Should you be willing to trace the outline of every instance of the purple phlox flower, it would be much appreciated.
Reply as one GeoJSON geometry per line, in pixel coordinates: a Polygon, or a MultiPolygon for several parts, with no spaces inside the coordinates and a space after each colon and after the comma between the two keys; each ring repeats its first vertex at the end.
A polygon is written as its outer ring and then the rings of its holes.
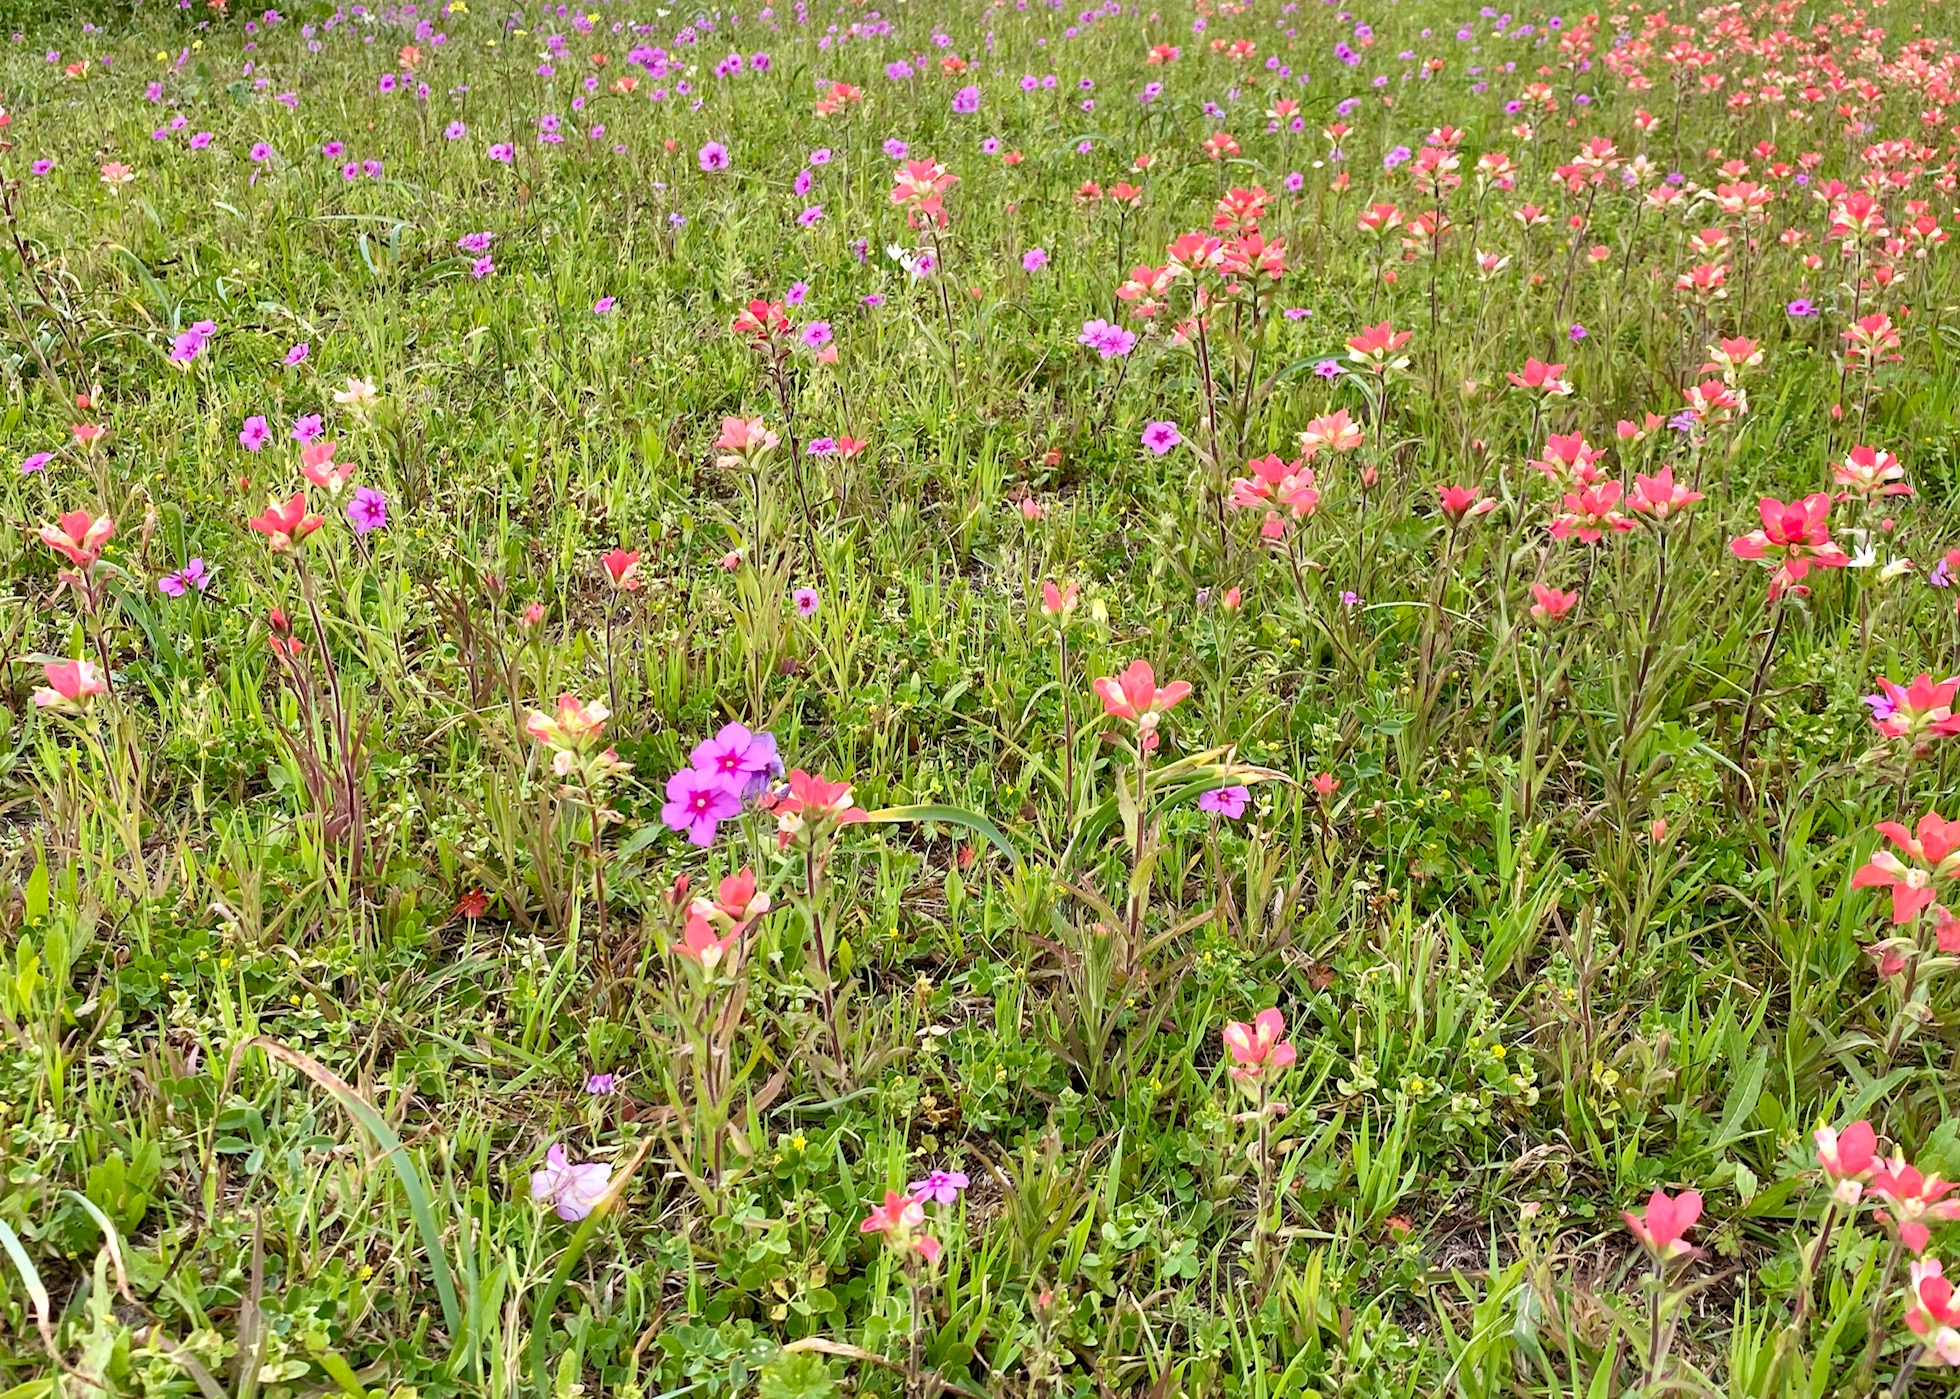
{"type": "Polygon", "coordinates": [[[815,589],[807,587],[795,589],[792,595],[793,603],[800,617],[808,618],[816,614],[820,606],[820,596],[815,589]]]}
{"type": "Polygon", "coordinates": [[[809,291],[808,282],[798,281],[791,284],[785,294],[785,304],[791,306],[801,306],[807,298],[809,291]]]}
{"type": "Polygon", "coordinates": [[[829,322],[818,320],[807,325],[801,334],[802,343],[812,349],[818,349],[828,344],[832,338],[832,329],[829,322]]]}
{"type": "Polygon", "coordinates": [[[1330,358],[1318,362],[1313,371],[1318,376],[1324,379],[1330,380],[1340,377],[1341,369],[1339,362],[1330,358]]]}
{"type": "Polygon", "coordinates": [[[1078,342],[1095,350],[1105,360],[1128,355],[1134,347],[1137,339],[1135,334],[1122,327],[1100,319],[1094,319],[1084,323],[1078,338],[1078,342]]]}
{"type": "Polygon", "coordinates": [[[1141,437],[1142,444],[1154,454],[1163,455],[1181,443],[1183,439],[1176,425],[1167,421],[1153,421],[1146,426],[1141,437]]]}
{"type": "Polygon", "coordinates": [[[40,451],[28,455],[22,461],[19,468],[22,474],[29,474],[43,470],[54,457],[54,452],[40,451]]]}
{"type": "Polygon", "coordinates": [[[163,576],[157,581],[160,591],[174,598],[184,596],[191,588],[201,593],[208,588],[212,577],[212,572],[201,557],[192,557],[181,570],[163,576]]]}
{"type": "Polygon", "coordinates": [[[1235,821],[1243,815],[1250,795],[1247,787],[1240,785],[1211,790],[1200,794],[1197,804],[1200,810],[1220,815],[1235,821]]]}
{"type": "Polygon", "coordinates": [[[1891,718],[1896,712],[1896,704],[1883,692],[1862,697],[1863,701],[1872,711],[1872,717],[1876,722],[1891,718]]]}
{"type": "Polygon", "coordinates": [[[616,298],[609,296],[604,296],[594,303],[593,312],[597,315],[605,315],[611,313],[616,307],[616,298]]]}
{"type": "Polygon", "coordinates": [[[487,153],[490,160],[510,164],[514,159],[514,146],[510,143],[495,143],[489,147],[487,153]]]}
{"type": "Polygon", "coordinates": [[[823,457],[836,454],[837,448],[835,439],[828,436],[821,436],[811,441],[806,448],[806,455],[814,457],[823,457]]]}
{"type": "Polygon", "coordinates": [[[532,1173],[531,1190],[534,1200],[541,1204],[552,1206],[560,1219],[577,1222],[588,1216],[605,1195],[610,1183],[611,1167],[602,1163],[571,1164],[561,1146],[554,1144],[548,1149],[544,1167],[532,1173]]]}
{"type": "Polygon", "coordinates": [[[900,160],[905,158],[908,148],[906,142],[893,138],[885,140],[882,148],[889,159],[900,160]]]}
{"type": "Polygon", "coordinates": [[[1025,273],[1033,273],[1046,266],[1049,260],[1048,255],[1042,247],[1035,247],[1026,252],[1020,262],[1025,273]]]}
{"type": "Polygon", "coordinates": [[[296,418],[290,433],[291,437],[303,445],[311,443],[322,435],[324,431],[323,418],[318,414],[306,414],[296,418]]]}
{"type": "Polygon", "coordinates": [[[697,772],[716,778],[743,797],[759,795],[771,778],[781,774],[784,768],[779,756],[775,737],[767,731],[753,732],[740,723],[731,722],[718,731],[714,737],[697,744],[690,754],[690,764],[697,772]]]}
{"type": "Polygon", "coordinates": [[[237,439],[245,449],[255,453],[261,450],[271,438],[272,433],[263,415],[254,415],[246,418],[237,439]]]}
{"type": "Polygon", "coordinates": [[[585,1080],[584,1091],[593,1096],[610,1096],[617,1091],[616,1075],[612,1073],[593,1073],[585,1080]]]}
{"type": "Polygon", "coordinates": [[[920,1202],[932,1201],[941,1204],[952,1204],[970,1183],[967,1175],[957,1171],[933,1170],[922,1180],[909,1183],[907,1193],[920,1202]]]}
{"type": "Polygon", "coordinates": [[[495,268],[494,261],[488,256],[484,256],[475,260],[471,266],[471,274],[473,279],[480,280],[494,272],[495,268]]]}
{"type": "Polygon", "coordinates": [[[1787,314],[1794,318],[1807,318],[1817,316],[1818,308],[1807,298],[1800,297],[1789,302],[1786,308],[1787,314]]]}
{"type": "Polygon", "coordinates": [[[730,160],[727,148],[720,142],[710,141],[701,147],[698,156],[699,168],[704,172],[717,172],[728,168],[730,160]]]}
{"type": "Polygon", "coordinates": [[[304,340],[294,344],[288,351],[285,357],[284,363],[289,366],[297,365],[305,361],[310,355],[310,344],[304,340]]]}
{"type": "Polygon", "coordinates": [[[487,231],[467,233],[458,239],[456,245],[459,250],[478,254],[488,251],[493,235],[487,231]]]}
{"type": "Polygon", "coordinates": [[[738,790],[718,774],[689,766],[671,776],[665,787],[667,800],[662,807],[661,820],[672,830],[686,833],[692,844],[702,847],[712,845],[718,822],[736,817],[742,808],[738,790]]]}
{"type": "Polygon", "coordinates": [[[387,523],[387,506],[385,497],[380,491],[368,486],[357,487],[353,498],[346,509],[346,514],[357,535],[364,536],[372,530],[385,527],[387,523]]]}

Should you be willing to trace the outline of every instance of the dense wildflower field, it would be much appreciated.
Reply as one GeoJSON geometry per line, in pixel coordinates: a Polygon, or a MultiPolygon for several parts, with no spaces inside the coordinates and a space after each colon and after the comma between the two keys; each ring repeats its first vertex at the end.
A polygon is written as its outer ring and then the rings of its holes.
{"type": "Polygon", "coordinates": [[[1940,1262],[1959,1246],[1960,664],[1959,52],[1942,5],[1604,3],[1570,12],[1411,0],[760,0],[714,11],[639,1],[145,4],[0,8],[0,578],[0,1255],[0,1394],[41,1396],[1149,1396],[1723,1396],[1804,1399],[1945,1391],[1960,1360],[1960,1306],[1940,1262]]]}

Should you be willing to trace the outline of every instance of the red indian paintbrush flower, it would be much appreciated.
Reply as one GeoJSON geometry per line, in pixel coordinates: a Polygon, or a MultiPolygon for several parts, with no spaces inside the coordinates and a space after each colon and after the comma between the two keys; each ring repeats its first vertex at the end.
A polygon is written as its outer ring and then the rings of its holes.
{"type": "Polygon", "coordinates": [[[940,1256],[941,1246],[937,1240],[922,1231],[925,1219],[923,1202],[914,1196],[887,1190],[883,1203],[872,1208],[860,1224],[860,1232],[881,1234],[888,1245],[901,1255],[915,1253],[931,1264],[940,1256]]]}
{"type": "Polygon", "coordinates": [[[1871,708],[1874,727],[1887,738],[1907,740],[1917,744],[1960,735],[1960,716],[1954,709],[1956,698],[1960,698],[1960,676],[1934,682],[1929,673],[1923,672],[1903,685],[1883,677],[1878,678],[1879,693],[1865,697],[1865,703],[1871,708]]]}
{"type": "Polygon", "coordinates": [[[265,534],[273,551],[279,553],[290,552],[309,535],[319,529],[323,522],[320,516],[309,513],[304,492],[296,492],[285,502],[272,501],[261,515],[248,521],[250,528],[265,534]]]}
{"type": "Polygon", "coordinates": [[[1883,887],[1891,890],[1893,922],[1901,925],[1909,922],[1935,900],[1934,880],[1960,876],[1960,822],[1948,822],[1931,810],[1919,818],[1914,832],[1897,822],[1879,822],[1874,828],[1913,860],[1910,866],[1890,851],[1880,849],[1852,877],[1853,888],[1883,887]]]}
{"type": "Polygon", "coordinates": [[[1439,507],[1454,527],[1460,525],[1465,518],[1474,518],[1490,512],[1499,504],[1494,498],[1485,498],[1477,488],[1451,485],[1438,487],[1439,507]]]}
{"type": "Polygon", "coordinates": [[[1832,1185],[1834,1197],[1847,1207],[1857,1204],[1863,1189],[1862,1181],[1871,1174],[1876,1158],[1876,1134],[1869,1121],[1861,1119],[1840,1130],[1829,1127],[1818,1128],[1813,1135],[1819,1165],[1832,1185]]]}
{"type": "Polygon", "coordinates": [[[68,714],[79,714],[86,710],[91,697],[108,692],[102,671],[95,663],[85,660],[65,660],[44,663],[44,674],[48,685],[33,691],[32,702],[37,707],[68,714]]]}
{"type": "Polygon", "coordinates": [[[1758,506],[1763,528],[1731,539],[1731,552],[1739,559],[1775,564],[1769,593],[1773,601],[1789,586],[1805,577],[1812,567],[1835,568],[1848,566],[1851,558],[1830,539],[1828,520],[1831,498],[1820,491],[1801,500],[1787,503],[1772,497],[1762,497],[1758,506]]]}
{"type": "Polygon", "coordinates": [[[97,517],[84,510],[61,514],[55,523],[41,525],[38,534],[43,543],[65,557],[79,569],[87,570],[99,559],[103,549],[116,530],[114,522],[110,516],[97,517]]]}
{"type": "Polygon", "coordinates": [[[1688,1190],[1673,1198],[1657,1188],[1650,1197],[1644,1217],[1623,1211],[1623,1218],[1629,1229],[1657,1262],[1669,1262],[1698,1255],[1700,1250],[1686,1242],[1685,1235],[1702,1214],[1703,1200],[1697,1191],[1688,1190]]]}
{"type": "Polygon", "coordinates": [[[1960,1218],[1960,1200],[1945,1199],[1954,1188],[1954,1182],[1943,1181],[1937,1174],[1925,1175],[1898,1155],[1875,1165],[1871,1177],[1871,1190],[1887,1201],[1889,1209],[1880,1213],[1881,1220],[1895,1228],[1902,1244],[1913,1253],[1923,1253],[1930,1241],[1929,1221],[1947,1221],[1960,1218]]]}
{"type": "Polygon", "coordinates": [[[1093,690],[1102,699],[1105,714],[1133,722],[1137,726],[1144,750],[1153,751],[1158,745],[1158,729],[1162,716],[1190,693],[1192,688],[1188,682],[1176,681],[1159,689],[1152,666],[1146,660],[1134,660],[1118,677],[1101,677],[1093,682],[1093,690]]]}
{"type": "Polygon", "coordinates": [[[1284,1069],[1296,1061],[1297,1051],[1284,1037],[1285,1024],[1283,1015],[1276,1007],[1258,1012],[1252,1023],[1229,1022],[1222,1031],[1223,1042],[1233,1061],[1229,1071],[1231,1077],[1242,1082],[1258,1080],[1269,1072],[1284,1069]]]}

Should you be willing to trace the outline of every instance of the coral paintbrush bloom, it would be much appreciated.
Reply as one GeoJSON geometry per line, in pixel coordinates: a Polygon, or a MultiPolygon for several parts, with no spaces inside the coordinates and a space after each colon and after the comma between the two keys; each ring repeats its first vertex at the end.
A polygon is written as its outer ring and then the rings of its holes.
{"type": "Polygon", "coordinates": [[[328,491],[330,496],[336,497],[351,479],[356,468],[350,463],[337,463],[334,459],[335,444],[327,441],[316,441],[301,447],[301,468],[303,476],[311,483],[328,491]]]}
{"type": "Polygon", "coordinates": [[[1865,703],[1872,709],[1872,723],[1887,738],[1917,741],[1960,735],[1960,716],[1954,713],[1954,701],[1960,694],[1960,676],[1934,683],[1929,673],[1922,672],[1904,686],[1881,676],[1877,681],[1880,693],[1865,697],[1865,703]]]}
{"type": "Polygon", "coordinates": [[[1340,409],[1311,419],[1299,435],[1299,441],[1305,460],[1310,461],[1324,449],[1344,453],[1360,446],[1364,439],[1363,429],[1351,420],[1347,409],[1340,409]]]}
{"type": "Polygon", "coordinates": [[[714,900],[696,896],[690,906],[691,914],[713,925],[740,930],[770,910],[773,902],[767,893],[758,891],[756,878],[752,869],[746,867],[737,874],[726,876],[720,879],[714,900]]]}
{"type": "Polygon", "coordinates": [[[1634,527],[1634,521],[1618,509],[1622,489],[1617,481],[1610,480],[1563,495],[1565,513],[1556,518],[1549,529],[1552,536],[1561,539],[1575,537],[1588,544],[1598,544],[1606,532],[1626,532],[1634,527]]]}
{"type": "Polygon", "coordinates": [[[1960,1217],[1960,1201],[1944,1199],[1954,1188],[1954,1183],[1941,1180],[1937,1174],[1925,1175],[1900,1156],[1878,1162],[1871,1173],[1871,1191],[1886,1200],[1889,1208],[1880,1212],[1880,1218],[1898,1231],[1899,1238],[1907,1249],[1916,1254],[1924,1252],[1930,1240],[1929,1221],[1949,1221],[1960,1217]]]}
{"type": "Polygon", "coordinates": [[[1453,526],[1460,525],[1465,518],[1473,518],[1489,513],[1499,503],[1493,498],[1483,497],[1480,491],[1475,488],[1451,485],[1438,487],[1439,506],[1453,526]]]}
{"type": "Polygon", "coordinates": [[[1851,558],[1829,538],[1828,521],[1830,496],[1820,492],[1788,504],[1771,497],[1763,497],[1758,506],[1764,528],[1730,540],[1731,552],[1739,559],[1776,564],[1770,590],[1771,599],[1777,598],[1788,585],[1804,578],[1811,567],[1834,568],[1847,566],[1851,558]]]}
{"type": "Polygon", "coordinates": [[[303,492],[296,492],[285,502],[272,501],[261,515],[248,521],[250,528],[265,534],[274,552],[289,552],[323,524],[322,517],[308,512],[306,498],[303,492]]]}
{"type": "Polygon", "coordinates": [[[563,693],[558,698],[553,712],[549,714],[534,710],[528,714],[525,727],[527,734],[537,741],[555,750],[580,750],[596,739],[611,714],[604,701],[581,702],[575,694],[563,693]]]}
{"type": "Polygon", "coordinates": [[[1311,516],[1319,502],[1315,473],[1302,460],[1284,461],[1275,454],[1247,462],[1252,476],[1233,479],[1228,503],[1237,508],[1268,507],[1268,523],[1262,530],[1270,539],[1284,533],[1283,525],[1269,507],[1283,503],[1300,520],[1311,516]]]}
{"type": "Polygon", "coordinates": [[[559,1218],[569,1222],[585,1219],[604,1197],[609,1187],[611,1168],[603,1163],[571,1164],[561,1146],[554,1144],[548,1149],[544,1167],[531,1174],[531,1189],[534,1201],[553,1207],[559,1218]]]}
{"type": "Polygon", "coordinates": [[[788,334],[793,327],[782,303],[758,299],[751,301],[733,317],[731,328],[734,333],[750,339],[765,343],[788,334]]]}
{"type": "Polygon", "coordinates": [[[797,768],[789,773],[787,792],[765,804],[776,814],[779,846],[786,847],[794,840],[832,825],[841,826],[858,823],[867,819],[867,812],[855,806],[850,783],[830,781],[797,768]]]}
{"type": "Polygon", "coordinates": [[[1566,366],[1562,363],[1547,363],[1534,358],[1528,358],[1522,372],[1512,371],[1506,375],[1513,386],[1549,396],[1570,396],[1574,391],[1574,386],[1561,377],[1566,366]]]}
{"type": "Polygon", "coordinates": [[[1398,353],[1412,337],[1411,331],[1394,332],[1390,322],[1386,320],[1346,340],[1350,360],[1379,375],[1408,368],[1409,357],[1398,353]]]}
{"type": "Polygon", "coordinates": [[[881,1234],[888,1245],[901,1254],[915,1253],[930,1263],[935,1262],[942,1252],[938,1240],[923,1232],[925,1217],[922,1200],[911,1195],[888,1191],[882,1204],[873,1207],[859,1225],[861,1234],[881,1234]]]}
{"type": "Polygon", "coordinates": [[[1578,600],[1578,593],[1574,591],[1561,591],[1540,582],[1535,582],[1530,586],[1534,601],[1529,614],[1539,622],[1553,622],[1561,620],[1572,611],[1578,600]]]}
{"type": "Polygon", "coordinates": [[[60,515],[55,523],[42,525],[38,532],[40,540],[80,569],[87,570],[99,559],[103,549],[115,531],[114,520],[108,516],[97,517],[86,511],[72,511],[60,515]]]}
{"type": "Polygon", "coordinates": [[[714,926],[704,918],[691,912],[686,920],[682,939],[674,945],[674,951],[684,957],[697,962],[707,971],[714,971],[744,930],[742,925],[734,926],[717,938],[714,926]]]}
{"type": "Polygon", "coordinates": [[[1685,485],[1675,482],[1671,466],[1664,466],[1654,475],[1637,475],[1635,488],[1626,500],[1630,509],[1655,521],[1664,521],[1705,498],[1702,493],[1689,490],[1685,485]]]}
{"type": "Polygon", "coordinates": [[[1601,475],[1596,464],[1604,454],[1604,449],[1590,447],[1581,433],[1565,434],[1549,434],[1542,456],[1528,463],[1564,488],[1592,485],[1601,475]]]}
{"type": "Polygon", "coordinates": [[[778,445],[779,436],[767,428],[762,418],[748,420],[727,415],[723,420],[723,429],[715,445],[721,454],[717,459],[717,465],[726,468],[740,467],[758,460],[778,445]]]}
{"type": "Polygon", "coordinates": [[[612,585],[622,590],[632,591],[641,588],[641,581],[637,576],[641,556],[639,552],[615,548],[601,557],[601,562],[612,585]]]}
{"type": "Polygon", "coordinates": [[[1847,487],[1850,493],[1861,497],[1911,495],[1914,489],[1904,481],[1904,466],[1890,451],[1859,445],[1852,448],[1843,461],[1833,464],[1833,483],[1847,487]]]}
{"type": "Polygon", "coordinates": [[[1862,1193],[1864,1179],[1870,1174],[1875,1161],[1876,1135],[1869,1121],[1861,1119],[1840,1130],[1824,1126],[1813,1133],[1819,1165],[1832,1185],[1835,1199],[1847,1206],[1856,1205],[1862,1193]]]}
{"type": "Polygon", "coordinates": [[[1888,850],[1881,849],[1852,876],[1853,888],[1890,888],[1893,923],[1904,925],[1935,901],[1934,881],[1960,876],[1960,822],[1948,822],[1931,810],[1919,818],[1912,832],[1899,822],[1878,822],[1875,829],[1914,861],[1910,865],[1888,850]]]}
{"type": "Polygon", "coordinates": [[[1703,1201],[1698,1192],[1690,1190],[1672,1198],[1658,1188],[1650,1197],[1644,1217],[1623,1211],[1623,1218],[1629,1229],[1658,1263],[1696,1256],[1701,1251],[1686,1242],[1685,1235],[1701,1216],[1703,1201]]]}
{"type": "Polygon", "coordinates": [[[1132,662],[1118,677],[1101,677],[1093,682],[1093,690],[1102,700],[1105,714],[1135,723],[1146,751],[1154,750],[1158,743],[1157,731],[1163,715],[1185,698],[1192,688],[1188,682],[1176,681],[1159,689],[1151,664],[1140,659],[1132,662]]]}
{"type": "Polygon", "coordinates": [[[93,450],[106,434],[107,429],[97,424],[84,422],[72,425],[71,431],[76,443],[86,450],[93,450]]]}
{"type": "Polygon", "coordinates": [[[1048,617],[1066,616],[1073,613],[1079,604],[1079,583],[1072,582],[1060,589],[1053,581],[1043,581],[1041,612],[1048,617]]]}
{"type": "Polygon", "coordinates": [[[1233,1062],[1229,1070],[1230,1076],[1239,1081],[1257,1080],[1272,1071],[1284,1070],[1296,1061],[1296,1049],[1284,1039],[1285,1023],[1283,1015],[1276,1007],[1258,1012],[1252,1023],[1229,1022],[1222,1031],[1223,1043],[1233,1062]]]}
{"type": "MultiPolygon", "coordinates": [[[[1960,1304],[1956,1303],[1952,1282],[1945,1277],[1939,1259],[1928,1257],[1912,1261],[1909,1270],[1908,1297],[1904,1318],[1907,1325],[1916,1335],[1931,1339],[1939,1329],[1951,1330],[1960,1320],[1960,1304]]],[[[1956,1360],[1948,1359],[1945,1363],[1954,1364],[1956,1360]]]]}
{"type": "Polygon", "coordinates": [[[107,686],[99,666],[87,660],[45,662],[43,671],[48,685],[34,691],[32,701],[35,706],[64,713],[78,714],[84,711],[93,696],[107,692],[107,686]]]}

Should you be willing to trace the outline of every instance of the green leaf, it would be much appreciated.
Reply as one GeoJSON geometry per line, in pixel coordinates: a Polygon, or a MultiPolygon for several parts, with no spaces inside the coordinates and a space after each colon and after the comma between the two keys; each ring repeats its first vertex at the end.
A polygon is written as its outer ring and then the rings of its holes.
{"type": "Polygon", "coordinates": [[[866,821],[875,824],[934,821],[963,827],[982,837],[1008,857],[1012,866],[1018,870],[1022,863],[1020,854],[1010,839],[985,817],[964,808],[947,805],[923,804],[887,808],[867,813],[866,821]]]}
{"type": "Polygon", "coordinates": [[[426,1180],[401,1141],[380,1113],[343,1080],[310,1057],[265,1037],[254,1037],[240,1045],[233,1058],[254,1047],[274,1059],[296,1069],[330,1094],[383,1150],[402,1185],[434,1279],[452,1346],[460,1348],[467,1339],[465,1319],[457,1295],[426,1180]]]}

